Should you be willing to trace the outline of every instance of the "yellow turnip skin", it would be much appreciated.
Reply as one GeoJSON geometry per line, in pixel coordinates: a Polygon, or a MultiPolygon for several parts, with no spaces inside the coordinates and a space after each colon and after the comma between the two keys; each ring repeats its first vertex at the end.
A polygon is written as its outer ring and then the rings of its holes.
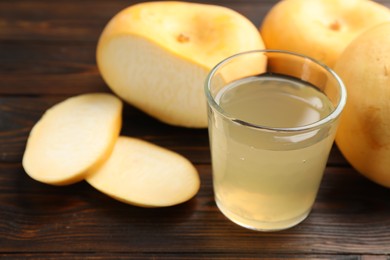
{"type": "Polygon", "coordinates": [[[265,44],[268,49],[282,49],[301,53],[321,61],[332,68],[342,52],[351,41],[367,29],[386,21],[390,21],[390,9],[383,5],[373,1],[367,0],[317,0],[313,1],[303,0],[285,0],[279,2],[269,11],[264,19],[260,29],[261,34],[265,44]]]}
{"type": "Polygon", "coordinates": [[[342,116],[336,138],[336,142],[343,155],[356,170],[371,180],[390,189],[390,21],[377,26],[365,32],[355,39],[346,49],[340,57],[334,68],[344,82],[347,88],[348,98],[345,109],[342,116]]]}

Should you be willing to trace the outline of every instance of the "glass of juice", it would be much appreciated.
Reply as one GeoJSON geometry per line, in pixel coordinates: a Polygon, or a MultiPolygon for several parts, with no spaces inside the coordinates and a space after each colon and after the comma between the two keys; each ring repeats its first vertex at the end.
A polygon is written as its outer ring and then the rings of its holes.
{"type": "Polygon", "coordinates": [[[206,80],[205,89],[208,104],[209,130],[213,177],[213,185],[216,203],[221,212],[230,220],[246,228],[263,231],[275,231],[289,228],[303,221],[309,214],[315,200],[334,139],[340,115],[346,102],[346,90],[340,78],[328,67],[309,57],[295,53],[277,50],[259,50],[236,54],[222,61],[212,69],[206,80]]]}

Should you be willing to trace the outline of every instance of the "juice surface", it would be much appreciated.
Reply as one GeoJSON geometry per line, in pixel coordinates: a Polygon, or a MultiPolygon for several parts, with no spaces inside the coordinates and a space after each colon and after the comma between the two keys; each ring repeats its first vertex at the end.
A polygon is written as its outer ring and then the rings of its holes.
{"type": "Polygon", "coordinates": [[[254,77],[246,78],[228,86],[218,93],[216,100],[226,113],[234,117],[246,122],[262,126],[284,128],[289,128],[307,125],[315,122],[325,117],[332,112],[333,106],[325,95],[312,86],[299,81],[281,77],[268,76],[266,77],[254,77]]]}

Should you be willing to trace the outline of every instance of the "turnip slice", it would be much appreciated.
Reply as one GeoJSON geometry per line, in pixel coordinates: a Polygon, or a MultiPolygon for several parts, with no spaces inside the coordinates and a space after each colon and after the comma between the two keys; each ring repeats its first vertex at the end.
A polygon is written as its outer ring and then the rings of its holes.
{"type": "Polygon", "coordinates": [[[112,151],[120,132],[122,120],[121,116],[122,112],[122,101],[113,95],[102,93],[90,93],[69,98],[55,105],[46,111],[41,118],[35,125],[32,130],[27,141],[26,149],[23,158],[23,166],[27,174],[37,181],[55,185],[67,185],[84,179],[87,174],[106,160],[112,151]]]}
{"type": "Polygon", "coordinates": [[[94,173],[86,177],[86,181],[98,190],[120,201],[137,206],[148,207],[162,207],[175,205],[186,201],[193,197],[199,189],[200,181],[197,171],[193,165],[184,157],[174,152],[142,140],[134,138],[120,136],[117,141],[110,158],[94,173]]]}

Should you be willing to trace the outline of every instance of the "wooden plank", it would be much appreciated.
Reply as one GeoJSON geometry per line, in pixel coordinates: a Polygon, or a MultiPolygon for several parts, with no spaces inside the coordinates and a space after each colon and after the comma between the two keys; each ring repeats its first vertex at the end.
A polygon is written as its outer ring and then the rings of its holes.
{"type": "MultiPolygon", "coordinates": [[[[171,126],[158,121],[135,108],[125,103],[124,106],[123,116],[122,135],[137,137],[177,152],[188,158],[195,163],[210,163],[210,155],[207,129],[193,129],[171,126]]],[[[0,137],[0,162],[20,162],[23,154],[26,141],[30,130],[43,114],[46,109],[70,96],[46,96],[44,97],[0,97],[0,137]]],[[[329,161],[329,165],[348,167],[347,163],[335,146],[330,155],[329,161]]]]}
{"type": "Polygon", "coordinates": [[[0,39],[12,40],[57,41],[96,41],[103,27],[113,15],[121,9],[125,7],[125,1],[86,1],[82,3],[83,8],[80,8],[80,2],[74,1],[6,1],[0,1],[0,17],[2,17],[0,25],[0,39]]]}
{"type": "Polygon", "coordinates": [[[349,256],[341,255],[333,255],[327,254],[323,255],[319,254],[296,254],[292,255],[280,254],[275,255],[261,254],[214,254],[194,253],[189,255],[184,254],[180,255],[176,254],[164,254],[152,253],[142,254],[112,253],[108,254],[100,253],[80,254],[64,253],[60,252],[58,253],[52,253],[22,254],[0,254],[0,257],[10,260],[19,259],[26,259],[30,260],[35,259],[43,260],[41,259],[71,260],[75,259],[79,260],[81,256],[82,259],[107,260],[137,259],[138,260],[149,259],[180,260],[186,259],[187,260],[211,259],[220,260],[235,260],[239,259],[244,260],[253,260],[257,259],[278,260],[283,259],[294,260],[306,259],[317,260],[333,260],[337,259],[344,260],[389,260],[389,257],[385,255],[347,255],[349,256]]]}
{"type": "MultiPolygon", "coordinates": [[[[129,5],[138,2],[114,1],[83,1],[83,8],[79,8],[79,2],[75,1],[0,1],[0,57],[0,94],[24,94],[28,95],[84,93],[96,90],[101,91],[107,91],[107,87],[103,81],[96,67],[95,52],[99,35],[110,18],[120,10],[129,5]]],[[[265,13],[275,1],[258,2],[254,1],[238,2],[233,1],[224,4],[243,14],[248,14],[257,26],[265,13]]],[[[219,4],[218,0],[213,4],[219,4]]]]}
{"type": "MultiPolygon", "coordinates": [[[[205,163],[210,162],[210,158],[207,129],[190,129],[171,126],[158,121],[146,115],[140,111],[129,105],[124,104],[122,134],[123,135],[135,137],[148,141],[179,153],[190,159],[195,163],[205,163]]],[[[0,162],[19,162],[21,161],[25,146],[30,130],[43,114],[45,110],[69,96],[49,96],[40,98],[22,97],[0,97],[0,135],[0,162]]]]}
{"type": "MultiPolygon", "coordinates": [[[[0,3],[0,40],[57,41],[89,41],[96,42],[102,30],[109,20],[119,11],[129,6],[143,1],[138,0],[127,1],[123,0],[109,1],[102,1],[84,0],[82,3],[83,8],[80,8],[81,3],[76,0],[71,0],[67,1],[63,0],[54,1],[46,0],[2,0],[0,3]]],[[[256,27],[260,26],[265,15],[279,0],[243,0],[237,1],[233,0],[225,1],[217,0],[209,1],[201,0],[196,2],[221,5],[232,9],[244,15],[253,22],[256,27]]],[[[386,0],[380,0],[375,1],[390,7],[390,2],[386,0]]]]}
{"type": "Polygon", "coordinates": [[[150,209],[136,207],[118,202],[95,190],[84,182],[64,187],[56,187],[38,183],[26,175],[19,164],[2,164],[0,166],[0,206],[0,229],[1,253],[21,252],[28,253],[40,252],[87,253],[101,253],[114,252],[167,254],[174,252],[181,254],[259,254],[323,254],[390,254],[390,203],[388,199],[390,191],[368,181],[350,169],[328,168],[324,177],[312,214],[303,223],[289,230],[273,233],[265,233],[246,230],[228,221],[218,210],[213,200],[211,173],[210,165],[196,165],[202,180],[201,189],[195,198],[186,203],[174,207],[150,209]]]}
{"type": "MultiPolygon", "coordinates": [[[[75,0],[71,1],[49,1],[45,0],[35,1],[21,0],[17,1],[0,1],[0,58],[0,94],[10,95],[15,94],[37,95],[44,94],[72,94],[108,90],[96,67],[95,52],[98,38],[105,25],[114,14],[129,4],[134,4],[138,1],[129,3],[125,1],[83,1],[84,8],[80,8],[75,0]]],[[[253,1],[227,2],[215,1],[211,3],[224,5],[234,9],[246,16],[258,27],[265,14],[276,1],[253,1]]]]}
{"type": "MultiPolygon", "coordinates": [[[[22,0],[2,0],[0,3],[0,39],[12,40],[57,41],[89,41],[96,42],[102,30],[109,20],[119,11],[129,6],[144,1],[95,1],[87,0],[82,3],[83,8],[80,8],[80,2],[76,0],[66,1],[34,0],[36,1],[22,0]]],[[[264,15],[277,0],[259,1],[253,1],[196,1],[205,3],[222,5],[233,9],[242,14],[245,14],[258,27],[264,15]]]]}
{"type": "Polygon", "coordinates": [[[27,44],[19,42],[0,42],[0,94],[5,95],[37,95],[48,94],[52,95],[75,94],[98,91],[108,92],[109,90],[100,75],[95,63],[95,44],[87,43],[52,43],[46,44],[31,42],[27,44]]]}

